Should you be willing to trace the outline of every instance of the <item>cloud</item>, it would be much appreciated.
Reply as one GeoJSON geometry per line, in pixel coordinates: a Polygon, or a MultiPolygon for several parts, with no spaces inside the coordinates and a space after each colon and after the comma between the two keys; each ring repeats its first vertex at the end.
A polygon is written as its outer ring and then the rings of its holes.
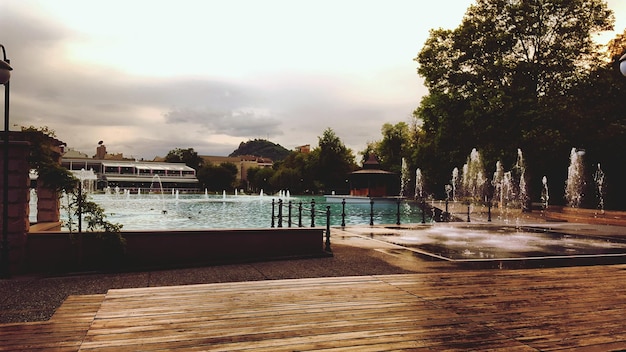
{"type": "MultiPolygon", "coordinates": [[[[110,4],[96,1],[87,5],[82,2],[53,3],[28,1],[5,1],[0,7],[0,42],[5,45],[14,70],[11,83],[11,123],[20,125],[49,126],[68,145],[92,155],[99,140],[104,140],[110,152],[149,159],[175,148],[193,148],[203,155],[227,155],[248,139],[267,138],[289,149],[302,144],[316,145],[325,128],[332,128],[347,146],[358,152],[368,142],[379,138],[382,123],[405,121],[419,102],[421,86],[412,61],[420,41],[407,41],[408,54],[393,52],[392,42],[401,41],[402,21],[398,21],[395,40],[386,40],[379,27],[361,30],[359,26],[379,16],[375,10],[347,25],[340,11],[325,17],[327,25],[340,23],[345,30],[315,27],[320,23],[295,10],[300,6],[290,5],[291,15],[273,13],[267,4],[253,6],[257,12],[243,12],[236,6],[210,2],[213,16],[218,16],[219,27],[205,27],[206,23],[191,15],[193,1],[185,5],[185,17],[160,17],[142,10],[140,18],[134,10],[150,5],[154,13],[170,8],[165,3],[135,2],[121,15],[103,20],[96,13],[110,4]],[[385,60],[382,67],[370,68],[375,60],[385,60]],[[131,21],[135,29],[123,30],[131,21]],[[67,10],[60,9],[70,4],[77,5],[67,10]],[[104,27],[89,27],[95,23],[104,27]]],[[[327,11],[310,2],[307,8],[320,15],[327,11]]]]}
{"type": "Polygon", "coordinates": [[[282,134],[279,128],[281,124],[280,120],[268,115],[270,113],[251,108],[226,111],[218,111],[211,108],[182,108],[169,111],[165,115],[165,119],[167,123],[182,123],[199,125],[200,127],[213,134],[224,134],[238,137],[251,138],[252,136],[265,135],[277,136],[282,134]]]}

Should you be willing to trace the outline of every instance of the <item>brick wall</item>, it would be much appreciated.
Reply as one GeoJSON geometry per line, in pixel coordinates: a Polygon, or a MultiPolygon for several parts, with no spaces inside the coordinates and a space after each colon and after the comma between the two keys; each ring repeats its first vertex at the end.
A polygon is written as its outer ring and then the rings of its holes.
{"type": "MultiPolygon", "coordinates": [[[[11,141],[9,147],[9,163],[8,182],[9,186],[8,199],[8,222],[9,262],[10,272],[14,272],[20,268],[25,258],[26,246],[26,235],[29,230],[29,222],[28,217],[29,213],[30,187],[28,158],[29,154],[29,143],[21,141],[11,141]]],[[[0,165],[4,165],[4,142],[0,143],[0,165]]],[[[4,183],[4,172],[0,172],[0,193],[5,191],[3,189],[4,183]]],[[[0,217],[0,227],[4,219],[0,217]]],[[[5,204],[0,204],[1,209],[5,204]]],[[[4,214],[3,208],[1,213],[4,214]]]]}

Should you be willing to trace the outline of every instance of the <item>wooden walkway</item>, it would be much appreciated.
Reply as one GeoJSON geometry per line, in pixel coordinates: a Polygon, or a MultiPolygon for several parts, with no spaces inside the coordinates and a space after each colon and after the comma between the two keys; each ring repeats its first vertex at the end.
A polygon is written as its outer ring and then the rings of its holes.
{"type": "Polygon", "coordinates": [[[280,351],[328,350],[337,351],[389,351],[394,350],[435,351],[450,350],[535,351],[565,350],[598,351],[626,349],[626,328],[623,323],[626,310],[626,265],[540,269],[463,271],[439,273],[263,281],[111,290],[106,295],[74,296],[69,298],[49,322],[0,325],[0,350],[135,351],[143,350],[280,351]]]}

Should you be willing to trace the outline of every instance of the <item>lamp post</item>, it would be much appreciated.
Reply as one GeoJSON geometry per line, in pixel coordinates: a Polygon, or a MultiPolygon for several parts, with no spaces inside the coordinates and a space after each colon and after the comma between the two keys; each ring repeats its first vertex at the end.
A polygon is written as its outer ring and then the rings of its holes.
{"type": "Polygon", "coordinates": [[[626,54],[624,54],[619,60],[619,67],[622,74],[622,75],[626,76],[626,54]]]}
{"type": "Polygon", "coordinates": [[[10,61],[6,56],[5,47],[0,43],[3,56],[0,62],[0,84],[5,85],[4,114],[4,135],[3,145],[4,149],[3,170],[3,203],[2,226],[2,238],[1,243],[2,247],[1,254],[2,258],[0,271],[3,278],[9,278],[9,247],[8,234],[9,228],[8,224],[9,216],[8,210],[9,196],[9,100],[10,88],[9,83],[12,69],[10,65],[10,61]]]}

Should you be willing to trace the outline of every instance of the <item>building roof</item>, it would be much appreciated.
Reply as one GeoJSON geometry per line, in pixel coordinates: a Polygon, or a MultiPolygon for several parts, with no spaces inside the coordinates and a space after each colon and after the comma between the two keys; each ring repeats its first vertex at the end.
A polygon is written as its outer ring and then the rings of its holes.
{"type": "Polygon", "coordinates": [[[161,170],[184,171],[194,171],[194,169],[183,163],[152,162],[146,161],[122,160],[112,160],[90,159],[81,159],[63,158],[62,162],[71,162],[84,163],[87,161],[91,164],[100,164],[106,167],[133,167],[137,169],[150,170],[161,170]]]}

